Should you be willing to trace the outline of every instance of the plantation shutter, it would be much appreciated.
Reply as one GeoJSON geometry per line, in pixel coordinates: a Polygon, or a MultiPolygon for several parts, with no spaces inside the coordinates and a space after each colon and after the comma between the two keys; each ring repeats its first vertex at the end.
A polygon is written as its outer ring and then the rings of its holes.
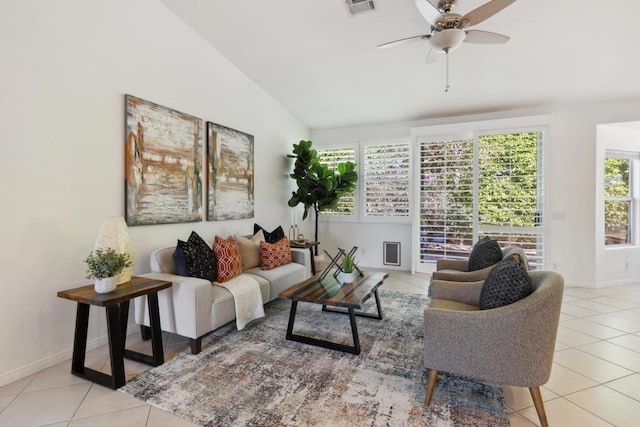
{"type": "MultiPolygon", "coordinates": [[[[341,147],[319,148],[317,149],[318,157],[321,163],[326,165],[332,170],[337,171],[338,164],[350,161],[356,164],[356,149],[353,147],[341,147]]],[[[351,194],[345,194],[338,202],[337,208],[334,210],[326,210],[320,213],[322,215],[344,216],[355,216],[355,191],[352,191],[351,194]]]]}
{"type": "Polygon", "coordinates": [[[464,258],[468,256],[469,250],[473,243],[473,139],[452,139],[435,141],[424,140],[419,143],[420,153],[420,255],[420,263],[429,262],[442,258],[464,258]]]}
{"type": "Polygon", "coordinates": [[[501,247],[520,246],[526,251],[531,269],[535,269],[543,264],[543,242],[544,182],[543,178],[544,164],[542,132],[519,132],[515,133],[498,133],[478,136],[478,235],[483,236],[488,235],[497,240],[501,247]]]}
{"type": "Polygon", "coordinates": [[[394,143],[392,144],[373,144],[364,146],[363,171],[362,179],[364,190],[364,208],[363,213],[365,218],[379,218],[383,217],[392,218],[409,218],[410,206],[409,192],[410,154],[410,143],[394,143]]]}

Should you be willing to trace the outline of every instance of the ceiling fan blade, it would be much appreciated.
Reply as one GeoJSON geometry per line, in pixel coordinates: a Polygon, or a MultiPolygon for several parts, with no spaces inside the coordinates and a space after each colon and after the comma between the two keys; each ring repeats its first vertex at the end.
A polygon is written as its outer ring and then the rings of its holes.
{"type": "Polygon", "coordinates": [[[463,16],[461,20],[462,22],[467,21],[469,22],[469,27],[475,25],[491,17],[499,12],[516,1],[517,0],[493,0],[477,8],[463,16]]]}
{"type": "Polygon", "coordinates": [[[429,49],[426,59],[426,62],[427,64],[436,62],[438,58],[439,54],[438,56],[439,51],[433,49],[429,49]]]}
{"type": "Polygon", "coordinates": [[[417,35],[419,36],[414,36],[397,40],[379,45],[378,48],[381,49],[389,48],[398,46],[416,41],[423,39],[427,39],[431,36],[429,35],[417,35]]]}
{"type": "Polygon", "coordinates": [[[467,38],[463,41],[467,43],[484,44],[502,44],[507,42],[511,38],[501,34],[485,31],[479,30],[466,30],[467,38]]]}
{"type": "Polygon", "coordinates": [[[416,6],[424,18],[431,26],[435,26],[440,18],[442,18],[442,15],[436,7],[426,0],[415,0],[416,6]]]}

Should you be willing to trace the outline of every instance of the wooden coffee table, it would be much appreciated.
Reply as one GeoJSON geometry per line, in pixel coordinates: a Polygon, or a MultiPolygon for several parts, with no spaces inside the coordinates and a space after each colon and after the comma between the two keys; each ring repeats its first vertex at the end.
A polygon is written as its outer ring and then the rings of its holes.
{"type": "Polygon", "coordinates": [[[381,272],[366,272],[352,283],[343,285],[336,280],[332,274],[328,274],[320,281],[320,274],[291,287],[280,293],[280,297],[291,299],[291,306],[286,339],[358,355],[361,351],[356,321],[356,316],[381,320],[383,316],[378,289],[389,275],[381,272]],[[353,340],[353,346],[335,343],[330,341],[322,340],[293,333],[293,329],[298,302],[307,302],[322,305],[322,310],[349,315],[353,340]],[[373,295],[375,297],[377,314],[361,312],[363,303],[373,295]]]}
{"type": "Polygon", "coordinates": [[[172,282],[141,277],[133,277],[131,281],[121,284],[112,292],[103,294],[95,293],[94,284],[57,292],[58,297],[77,302],[77,311],[71,372],[75,375],[114,389],[121,387],[126,383],[124,365],[124,357],[153,366],[161,365],[164,361],[157,292],[172,286],[172,282]],[[85,359],[90,305],[102,306],[106,309],[111,368],[112,375],[108,375],[85,366],[85,359]],[[150,317],[152,348],[152,356],[125,349],[126,332],[130,300],[143,295],[147,296],[150,317]]]}

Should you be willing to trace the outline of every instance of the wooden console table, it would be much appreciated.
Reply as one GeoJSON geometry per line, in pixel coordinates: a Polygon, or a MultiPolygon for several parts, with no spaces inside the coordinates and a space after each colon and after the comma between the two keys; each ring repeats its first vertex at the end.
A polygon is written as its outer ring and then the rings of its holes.
{"type": "Polygon", "coordinates": [[[71,372],[75,375],[114,389],[121,387],[126,383],[123,357],[153,366],[157,366],[164,363],[164,359],[157,293],[158,291],[172,286],[172,282],[141,277],[133,277],[130,281],[119,285],[114,292],[103,294],[96,293],[93,284],[57,292],[58,297],[78,302],[77,309],[71,372]],[[85,361],[89,314],[90,305],[105,307],[106,311],[111,368],[112,375],[108,375],[84,366],[85,361]],[[152,356],[130,350],[125,349],[126,333],[130,300],[143,295],[147,296],[150,318],[152,346],[152,356]]]}

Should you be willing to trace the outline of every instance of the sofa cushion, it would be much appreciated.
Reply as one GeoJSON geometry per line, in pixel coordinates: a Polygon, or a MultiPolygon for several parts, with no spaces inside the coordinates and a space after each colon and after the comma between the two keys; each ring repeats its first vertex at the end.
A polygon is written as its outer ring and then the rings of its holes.
{"type": "Polygon", "coordinates": [[[496,240],[490,239],[490,237],[486,236],[475,244],[469,257],[468,266],[468,271],[476,271],[490,266],[495,264],[501,260],[503,255],[498,243],[496,240]]]}
{"type": "Polygon", "coordinates": [[[176,248],[173,254],[173,258],[179,275],[202,278],[211,281],[216,280],[216,260],[214,252],[204,240],[193,230],[191,234],[186,242],[178,240],[176,248]]]}
{"type": "Polygon", "coordinates": [[[242,263],[239,248],[234,238],[230,235],[227,240],[215,235],[213,248],[217,259],[217,282],[225,282],[241,274],[242,272],[242,263]]]}
{"type": "Polygon", "coordinates": [[[243,270],[246,270],[255,267],[260,266],[260,242],[265,240],[263,230],[260,230],[250,238],[247,238],[243,236],[236,235],[236,241],[239,247],[243,270]]]}
{"type": "Polygon", "coordinates": [[[525,267],[512,256],[501,261],[492,268],[482,286],[479,302],[480,310],[491,309],[511,304],[530,295],[532,291],[531,280],[525,267]]]}
{"type": "Polygon", "coordinates": [[[263,229],[264,236],[264,240],[269,243],[275,243],[279,241],[285,237],[284,229],[280,226],[276,227],[271,233],[267,231],[257,224],[254,223],[254,234],[263,229]]]}
{"type": "Polygon", "coordinates": [[[288,264],[281,266],[271,270],[263,270],[259,267],[252,268],[244,272],[243,274],[248,274],[256,278],[260,284],[264,282],[269,283],[270,294],[269,301],[277,298],[282,291],[304,280],[308,277],[307,272],[307,266],[293,262],[288,264]]]}
{"type": "Polygon", "coordinates": [[[260,242],[260,262],[262,270],[270,270],[283,265],[291,263],[291,249],[289,245],[289,241],[286,237],[275,243],[260,242]]]}

